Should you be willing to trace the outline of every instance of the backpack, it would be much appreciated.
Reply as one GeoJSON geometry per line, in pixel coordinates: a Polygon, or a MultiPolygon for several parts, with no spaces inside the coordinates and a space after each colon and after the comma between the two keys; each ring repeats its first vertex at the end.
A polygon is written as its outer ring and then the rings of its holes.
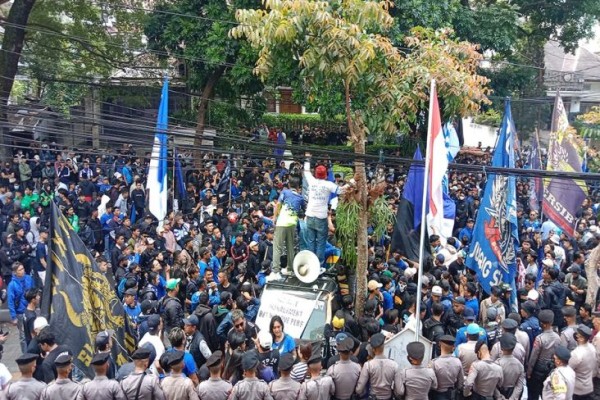
{"type": "Polygon", "coordinates": [[[260,363],[257,369],[257,377],[267,383],[269,383],[275,380],[276,378],[272,366],[265,366],[264,364],[260,363]]]}

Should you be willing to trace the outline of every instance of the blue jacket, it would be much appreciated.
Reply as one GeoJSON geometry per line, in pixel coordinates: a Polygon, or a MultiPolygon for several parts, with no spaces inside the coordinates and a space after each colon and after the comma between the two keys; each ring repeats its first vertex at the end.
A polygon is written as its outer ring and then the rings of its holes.
{"type": "Polygon", "coordinates": [[[8,286],[7,292],[8,304],[11,320],[17,319],[17,314],[24,314],[26,308],[28,304],[25,298],[26,291],[34,287],[33,278],[29,275],[25,275],[22,277],[17,277],[13,274],[12,278],[8,286]]]}
{"type": "Polygon", "coordinates": [[[534,316],[530,316],[530,317],[523,321],[520,326],[519,329],[527,333],[529,337],[530,343],[530,348],[532,349],[535,338],[539,335],[542,331],[541,327],[540,327],[538,318],[534,316]]]}
{"type": "Polygon", "coordinates": [[[479,315],[479,303],[477,297],[475,297],[471,299],[466,301],[465,306],[471,308],[474,312],[476,317],[480,316],[479,315]]]}
{"type": "MultiPolygon", "coordinates": [[[[456,334],[455,343],[455,355],[458,355],[458,347],[459,345],[467,342],[468,340],[467,334],[466,332],[467,326],[464,326],[459,329],[456,334]]],[[[479,330],[479,334],[480,338],[484,338],[487,344],[487,334],[485,330],[485,329],[480,327],[479,330]]]]}

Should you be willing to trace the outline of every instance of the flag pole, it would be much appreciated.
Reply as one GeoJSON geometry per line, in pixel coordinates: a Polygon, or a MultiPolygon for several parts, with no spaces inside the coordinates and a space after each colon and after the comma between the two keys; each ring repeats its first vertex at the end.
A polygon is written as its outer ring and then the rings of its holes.
{"type": "Polygon", "coordinates": [[[420,233],[419,256],[419,263],[417,283],[417,292],[415,310],[416,329],[415,330],[415,341],[419,341],[419,334],[421,321],[420,320],[422,293],[421,291],[422,285],[424,258],[425,235],[427,204],[427,197],[430,163],[431,139],[433,106],[436,84],[432,78],[430,90],[430,97],[428,123],[427,138],[426,144],[425,161],[424,178],[422,204],[420,233]]]}
{"type": "Polygon", "coordinates": [[[176,201],[176,161],[177,153],[175,143],[175,137],[173,137],[173,146],[172,167],[172,206],[174,211],[179,211],[179,200],[177,200],[177,208],[175,203],[176,201]]]}

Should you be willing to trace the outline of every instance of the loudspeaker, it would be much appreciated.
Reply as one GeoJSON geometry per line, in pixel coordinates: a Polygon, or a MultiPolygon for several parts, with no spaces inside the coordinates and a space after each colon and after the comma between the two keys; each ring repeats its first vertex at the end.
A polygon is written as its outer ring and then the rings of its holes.
{"type": "Polygon", "coordinates": [[[312,252],[308,250],[303,250],[296,255],[294,259],[293,266],[294,273],[297,278],[301,281],[305,283],[311,283],[315,281],[320,274],[320,263],[318,257],[312,252]]]}

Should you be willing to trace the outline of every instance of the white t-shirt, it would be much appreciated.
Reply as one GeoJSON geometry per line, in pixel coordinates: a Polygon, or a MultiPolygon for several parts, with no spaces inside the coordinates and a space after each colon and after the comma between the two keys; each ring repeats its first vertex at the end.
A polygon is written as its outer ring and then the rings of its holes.
{"type": "MultiPolygon", "coordinates": [[[[151,335],[148,331],[143,337],[138,344],[138,348],[143,346],[145,343],[149,343],[153,345],[156,352],[156,356],[155,361],[158,361],[162,355],[166,351],[163,343],[159,336],[151,335]]],[[[155,375],[158,376],[158,371],[153,363],[150,367],[149,367],[153,374],[157,374],[155,375]]]]}
{"type": "Polygon", "coordinates": [[[0,363],[0,390],[2,390],[9,382],[12,378],[12,375],[7,368],[3,363],[0,363]]]}
{"type": "Polygon", "coordinates": [[[308,184],[308,199],[306,211],[306,216],[322,219],[326,219],[328,216],[328,205],[331,194],[338,194],[340,188],[335,183],[322,179],[315,179],[305,164],[304,172],[304,176],[308,184]]]}

